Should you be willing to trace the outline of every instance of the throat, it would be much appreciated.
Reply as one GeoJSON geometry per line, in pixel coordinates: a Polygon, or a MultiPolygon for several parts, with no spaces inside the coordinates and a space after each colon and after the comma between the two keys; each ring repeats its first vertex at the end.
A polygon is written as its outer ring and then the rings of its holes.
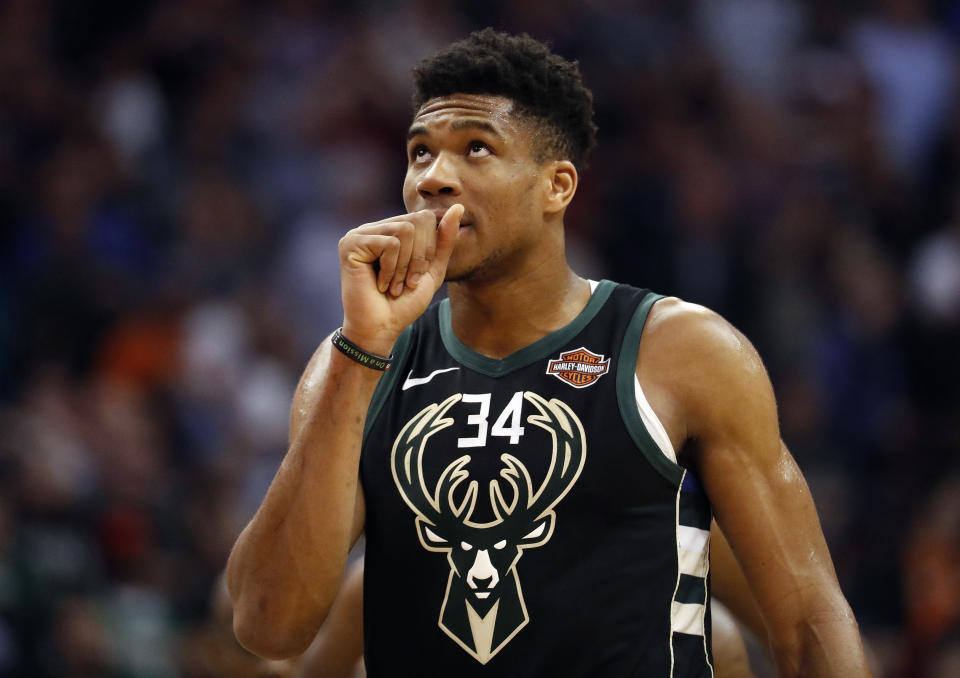
{"type": "Polygon", "coordinates": [[[475,352],[490,358],[501,359],[564,327],[576,318],[588,303],[591,295],[590,283],[567,269],[568,275],[561,280],[546,284],[535,280],[516,281],[481,290],[464,283],[450,283],[449,288],[452,330],[460,341],[475,352]]]}

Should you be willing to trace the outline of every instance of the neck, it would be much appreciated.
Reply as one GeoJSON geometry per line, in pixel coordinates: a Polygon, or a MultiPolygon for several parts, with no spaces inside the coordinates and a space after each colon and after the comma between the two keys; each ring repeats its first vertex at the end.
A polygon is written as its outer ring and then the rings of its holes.
{"type": "Polygon", "coordinates": [[[464,344],[481,354],[493,358],[502,358],[567,325],[583,310],[590,298],[589,283],[575,274],[569,267],[563,256],[547,258],[538,267],[518,274],[501,276],[491,281],[469,281],[451,282],[448,286],[453,331],[464,344]]]}

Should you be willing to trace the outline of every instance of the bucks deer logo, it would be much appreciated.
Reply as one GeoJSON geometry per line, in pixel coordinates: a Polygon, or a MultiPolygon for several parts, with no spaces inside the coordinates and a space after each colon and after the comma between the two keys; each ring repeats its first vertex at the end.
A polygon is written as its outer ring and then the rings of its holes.
{"type": "Polygon", "coordinates": [[[394,443],[391,458],[393,476],[402,497],[416,515],[415,523],[421,544],[426,550],[446,554],[451,568],[439,619],[440,629],[483,665],[504,648],[529,621],[516,566],[524,550],[544,545],[551,538],[556,520],[554,509],[578,479],[584,465],[586,448],[583,426],[573,411],[559,399],[548,400],[528,391],[523,396],[538,411],[527,418],[529,423],[547,431],[552,439],[552,453],[546,476],[535,492],[527,467],[511,454],[502,454],[500,477],[510,488],[506,496],[499,480],[490,480],[489,492],[494,521],[482,523],[471,521],[479,490],[478,480],[470,480],[461,500],[455,501],[455,491],[469,476],[470,455],[461,456],[446,467],[431,492],[423,476],[423,456],[431,436],[455,422],[445,414],[463,397],[456,393],[440,403],[427,406],[407,423],[394,443]]]}

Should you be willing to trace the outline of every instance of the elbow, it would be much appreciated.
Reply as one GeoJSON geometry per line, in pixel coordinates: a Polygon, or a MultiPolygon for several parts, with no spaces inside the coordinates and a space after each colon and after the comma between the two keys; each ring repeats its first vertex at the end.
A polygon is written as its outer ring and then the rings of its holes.
{"type": "Polygon", "coordinates": [[[870,674],[856,620],[850,607],[842,597],[838,600],[807,613],[787,629],[772,630],[770,637],[772,650],[777,662],[779,674],[786,677],[839,675],[852,677],[869,677],[870,674]]]}
{"type": "Polygon", "coordinates": [[[234,611],[233,620],[233,632],[239,644],[252,653],[262,658],[274,660],[289,659],[303,654],[311,644],[322,621],[315,623],[280,622],[262,606],[256,611],[245,610],[238,604],[234,611]]]}

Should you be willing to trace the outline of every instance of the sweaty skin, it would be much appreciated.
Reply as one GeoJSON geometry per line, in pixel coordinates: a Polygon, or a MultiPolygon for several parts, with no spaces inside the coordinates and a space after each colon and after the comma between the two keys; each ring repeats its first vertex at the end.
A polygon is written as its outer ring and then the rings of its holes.
{"type": "Polygon", "coordinates": [[[770,645],[781,676],[863,676],[869,673],[855,620],[838,584],[810,493],[800,471],[779,436],[778,418],[772,388],[755,348],[736,329],[712,311],[674,299],[664,299],[653,307],[641,343],[637,372],[643,389],[680,454],[681,463],[697,468],[714,510],[715,516],[741,566],[761,612],[770,645]]]}
{"type": "MultiPolygon", "coordinates": [[[[512,112],[512,101],[498,96],[456,94],[429,100],[415,115],[409,134],[403,197],[408,213],[350,230],[340,242],[341,289],[344,308],[343,335],[368,352],[388,356],[398,335],[425,311],[436,289],[447,278],[453,331],[461,342],[487,357],[502,358],[568,324],[587,305],[590,284],[570,270],[564,252],[563,215],[577,188],[578,172],[569,160],[536,159],[530,125],[512,112]]],[[[653,306],[640,346],[636,376],[684,464],[697,472],[757,603],[780,674],[785,677],[869,676],[856,622],[840,590],[808,488],[780,437],[773,393],[763,365],[750,343],[715,312],[676,299],[663,299],[653,306]]],[[[258,512],[238,538],[228,562],[227,581],[235,605],[234,628],[240,642],[261,656],[284,657],[306,650],[335,600],[349,550],[364,527],[364,500],[357,478],[364,416],[380,374],[349,359],[324,341],[306,369],[294,399],[289,450],[258,512]]]]}
{"type": "MultiPolygon", "coordinates": [[[[335,598],[348,553],[364,527],[364,502],[358,479],[359,454],[366,409],[381,374],[355,362],[332,347],[328,339],[323,341],[303,373],[292,404],[289,449],[259,509],[237,539],[227,564],[227,583],[234,606],[234,631],[241,643],[254,653],[267,658],[285,658],[300,654],[309,646],[335,598]]],[[[439,224],[433,211],[420,211],[360,227],[347,234],[340,243],[341,284],[346,311],[342,334],[370,352],[388,356],[397,334],[424,311],[443,280],[447,262],[456,240],[462,206],[454,205],[444,211],[439,224]],[[399,294],[385,293],[398,269],[396,257],[400,251],[408,252],[407,271],[421,274],[417,285],[405,284],[399,294]]]]}

